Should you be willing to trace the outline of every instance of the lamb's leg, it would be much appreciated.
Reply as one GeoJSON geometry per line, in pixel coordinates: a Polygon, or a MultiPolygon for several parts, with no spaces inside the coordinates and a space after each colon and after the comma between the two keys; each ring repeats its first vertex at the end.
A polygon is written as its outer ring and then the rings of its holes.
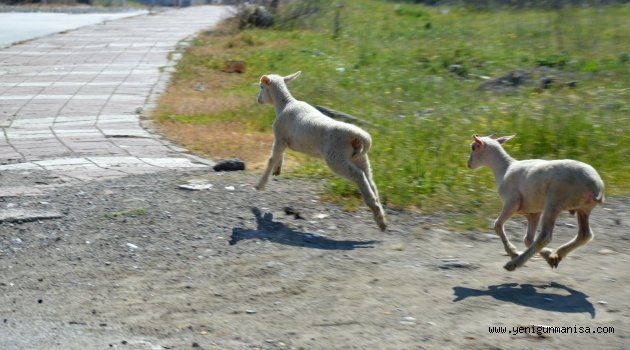
{"type": "Polygon", "coordinates": [[[519,206],[520,200],[519,198],[513,198],[515,199],[508,200],[504,202],[504,205],[498,217],[494,223],[494,228],[495,232],[501,239],[505,250],[508,255],[512,258],[519,254],[515,246],[510,242],[505,233],[504,228],[504,223],[517,211],[519,206]]]}
{"type": "Polygon", "coordinates": [[[274,170],[272,174],[275,176],[279,176],[281,173],[282,168],[284,159],[284,154],[281,154],[278,163],[274,169],[274,170]]]}
{"type": "Polygon", "coordinates": [[[369,160],[367,155],[361,155],[352,159],[352,161],[357,167],[363,171],[366,176],[370,186],[379,204],[381,203],[378,191],[375,183],[373,179],[372,172],[369,160]]]}
{"type": "Polygon", "coordinates": [[[263,190],[268,180],[272,170],[275,170],[282,158],[286,147],[283,143],[277,141],[277,138],[273,146],[271,155],[268,161],[268,163],[265,171],[261,177],[259,181],[255,187],[258,190],[263,190]]]}
{"type": "Polygon", "coordinates": [[[526,215],[528,223],[527,224],[527,232],[524,238],[524,243],[526,247],[529,247],[533,243],[537,227],[540,219],[541,213],[535,213],[531,214],[526,215]]]}
{"type": "Polygon", "coordinates": [[[538,253],[551,241],[553,229],[557,218],[560,212],[558,204],[550,205],[548,200],[542,215],[542,226],[541,231],[534,242],[521,254],[515,257],[503,267],[509,271],[513,271],[515,268],[520,267],[533,256],[538,253]]]}
{"type": "Polygon", "coordinates": [[[381,231],[385,230],[387,226],[385,214],[372,189],[365,173],[352,162],[346,159],[341,159],[331,156],[326,161],[330,168],[339,175],[357,184],[365,202],[371,210],[376,221],[381,231]]]}
{"type": "Polygon", "coordinates": [[[551,267],[556,268],[562,259],[563,259],[571,252],[577,248],[589,242],[594,237],[589,224],[589,220],[590,210],[577,210],[578,228],[578,233],[574,239],[558,248],[554,251],[546,251],[541,253],[551,267]]]}

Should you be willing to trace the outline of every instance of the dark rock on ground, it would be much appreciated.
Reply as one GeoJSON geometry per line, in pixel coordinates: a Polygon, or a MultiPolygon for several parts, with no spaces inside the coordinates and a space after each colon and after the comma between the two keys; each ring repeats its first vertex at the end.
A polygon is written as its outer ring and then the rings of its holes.
{"type": "Polygon", "coordinates": [[[518,68],[510,71],[506,74],[497,78],[488,81],[484,83],[480,86],[480,89],[487,90],[494,90],[511,89],[531,82],[531,78],[532,74],[528,71],[523,69],[518,68]]]}
{"type": "Polygon", "coordinates": [[[232,158],[234,159],[228,159],[217,162],[212,168],[216,171],[240,171],[245,170],[245,163],[241,160],[237,158],[232,158]]]}

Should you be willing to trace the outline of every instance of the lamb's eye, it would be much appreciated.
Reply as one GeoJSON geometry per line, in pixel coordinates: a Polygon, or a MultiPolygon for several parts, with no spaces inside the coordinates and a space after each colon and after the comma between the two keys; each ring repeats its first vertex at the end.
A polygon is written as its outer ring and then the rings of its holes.
{"type": "Polygon", "coordinates": [[[476,144],[472,144],[471,147],[472,150],[474,151],[476,148],[476,144]]]}

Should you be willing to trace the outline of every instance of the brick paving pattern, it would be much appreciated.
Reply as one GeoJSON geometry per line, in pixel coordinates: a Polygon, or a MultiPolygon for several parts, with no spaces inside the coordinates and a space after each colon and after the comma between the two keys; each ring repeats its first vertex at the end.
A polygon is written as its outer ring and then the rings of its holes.
{"type": "MultiPolygon", "coordinates": [[[[48,171],[67,182],[89,181],[176,168],[202,167],[207,165],[144,129],[139,122],[140,112],[149,110],[158,94],[164,90],[174,63],[168,56],[182,40],[217,23],[227,12],[226,7],[200,6],[122,19],[37,39],[0,50],[0,172],[40,170],[48,171]]],[[[41,189],[17,187],[0,187],[0,195],[37,194],[41,189]]]]}

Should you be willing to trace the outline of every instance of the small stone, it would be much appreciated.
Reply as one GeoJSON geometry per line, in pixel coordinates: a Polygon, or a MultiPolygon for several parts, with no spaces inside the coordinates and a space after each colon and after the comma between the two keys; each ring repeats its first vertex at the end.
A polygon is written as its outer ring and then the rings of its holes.
{"type": "Polygon", "coordinates": [[[213,185],[209,183],[188,183],[186,184],[178,185],[178,189],[179,188],[187,190],[196,191],[209,189],[213,187],[213,185]]]}
{"type": "Polygon", "coordinates": [[[241,160],[237,158],[231,158],[233,159],[228,159],[217,162],[212,168],[216,171],[240,171],[245,170],[245,163],[241,160]]]}
{"type": "Polygon", "coordinates": [[[256,314],[257,312],[256,310],[252,309],[248,309],[244,311],[248,314],[256,314]]]}
{"type": "Polygon", "coordinates": [[[315,213],[314,218],[318,219],[322,219],[327,217],[329,216],[328,214],[318,213],[320,214],[316,214],[315,213]]]}
{"type": "Polygon", "coordinates": [[[302,217],[300,211],[291,207],[284,207],[284,209],[283,209],[286,215],[293,215],[295,219],[304,219],[304,217],[302,217]]]}
{"type": "Polygon", "coordinates": [[[452,64],[454,65],[450,65],[448,68],[449,71],[458,75],[463,75],[465,72],[464,67],[461,65],[457,64],[452,64]]]}
{"type": "Polygon", "coordinates": [[[200,84],[199,84],[195,86],[194,89],[196,91],[204,91],[205,89],[204,85],[200,84]]]}
{"type": "Polygon", "coordinates": [[[38,304],[42,304],[43,303],[43,299],[39,299],[37,300],[38,304]]]}
{"type": "Polygon", "coordinates": [[[229,191],[231,191],[235,190],[235,187],[233,186],[225,186],[225,189],[229,191]]]}
{"type": "Polygon", "coordinates": [[[199,348],[201,346],[196,342],[192,342],[191,347],[195,348],[199,348]]]}
{"type": "Polygon", "coordinates": [[[400,321],[398,322],[401,324],[407,325],[411,325],[416,323],[416,319],[414,317],[406,316],[407,317],[402,317],[400,321]]]}
{"type": "Polygon", "coordinates": [[[540,79],[541,87],[544,89],[550,89],[554,81],[552,77],[543,77],[540,79]]]}
{"type": "Polygon", "coordinates": [[[446,261],[443,261],[443,262],[439,264],[439,268],[444,269],[474,269],[478,268],[477,266],[471,263],[465,261],[459,260],[450,260],[446,261]]]}
{"type": "Polygon", "coordinates": [[[603,255],[613,255],[617,254],[617,252],[610,249],[602,249],[598,251],[598,254],[603,255]]]}
{"type": "Polygon", "coordinates": [[[563,224],[567,227],[571,228],[575,228],[576,226],[576,225],[568,223],[563,224]]]}
{"type": "Polygon", "coordinates": [[[605,301],[601,300],[596,302],[598,303],[597,304],[601,305],[605,305],[609,304],[605,301]]]}
{"type": "Polygon", "coordinates": [[[126,246],[129,248],[134,250],[140,248],[136,245],[131,243],[126,243],[126,246]]]}
{"type": "Polygon", "coordinates": [[[405,245],[403,244],[394,244],[389,247],[390,250],[399,251],[404,251],[405,249],[405,245]]]}

